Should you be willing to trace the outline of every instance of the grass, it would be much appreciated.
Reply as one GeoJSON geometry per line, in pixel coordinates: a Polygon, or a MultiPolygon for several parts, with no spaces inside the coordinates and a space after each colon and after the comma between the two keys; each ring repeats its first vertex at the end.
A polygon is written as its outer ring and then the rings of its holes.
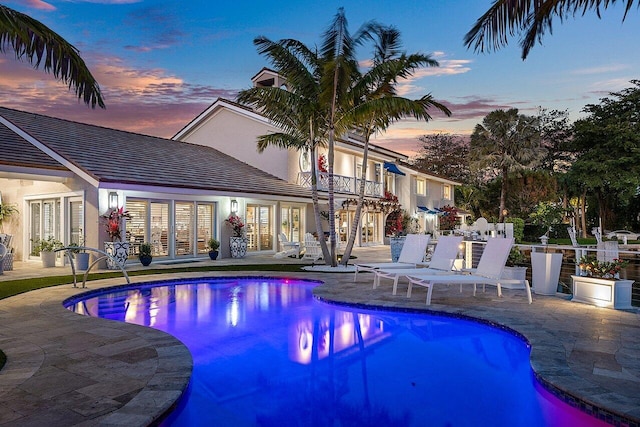
{"type": "MultiPolygon", "coordinates": [[[[305,265],[295,264],[259,264],[255,265],[237,265],[215,266],[185,267],[180,267],[165,269],[151,269],[139,270],[127,272],[130,277],[147,275],[192,272],[223,271],[267,271],[290,272],[300,273],[305,271],[300,268],[305,265]]],[[[0,299],[2,299],[30,291],[38,289],[66,284],[73,283],[73,275],[64,275],[62,276],[52,276],[24,279],[3,281],[0,287],[0,299]]],[[[112,278],[123,277],[120,271],[88,274],[87,282],[89,281],[112,278]]],[[[81,284],[84,274],[80,274],[75,276],[81,284]]]]}

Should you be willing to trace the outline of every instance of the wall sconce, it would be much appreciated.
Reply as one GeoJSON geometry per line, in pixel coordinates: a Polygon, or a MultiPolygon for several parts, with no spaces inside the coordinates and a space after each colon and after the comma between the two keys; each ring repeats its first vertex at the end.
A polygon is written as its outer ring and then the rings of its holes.
{"type": "Polygon", "coordinates": [[[237,200],[233,199],[232,201],[231,199],[231,212],[235,214],[236,213],[238,212],[238,204],[237,200]]]}
{"type": "Polygon", "coordinates": [[[108,204],[109,208],[114,209],[118,208],[119,202],[118,193],[116,192],[109,192],[108,199],[108,204]]]}

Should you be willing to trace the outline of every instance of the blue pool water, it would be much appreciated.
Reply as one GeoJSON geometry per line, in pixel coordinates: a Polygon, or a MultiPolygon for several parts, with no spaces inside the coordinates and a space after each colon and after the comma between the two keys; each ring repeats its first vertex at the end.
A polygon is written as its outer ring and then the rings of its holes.
{"type": "Polygon", "coordinates": [[[182,341],[193,354],[194,368],[190,386],[178,407],[164,422],[165,426],[531,426],[598,426],[601,422],[571,407],[544,390],[534,378],[529,361],[529,348],[521,338],[509,332],[483,324],[449,317],[391,311],[376,311],[324,303],[313,299],[312,288],[318,284],[309,281],[260,278],[225,278],[147,285],[96,293],[67,305],[74,312],[148,326],[168,332],[182,341]]]}

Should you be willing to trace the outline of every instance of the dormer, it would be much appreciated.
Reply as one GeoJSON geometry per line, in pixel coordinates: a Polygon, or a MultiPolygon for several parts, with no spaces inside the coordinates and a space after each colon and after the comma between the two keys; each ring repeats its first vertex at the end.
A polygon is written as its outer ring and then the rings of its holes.
{"type": "Polygon", "coordinates": [[[279,75],[276,71],[269,69],[265,67],[261,70],[255,75],[251,79],[254,87],[282,87],[287,89],[285,79],[279,75]]]}

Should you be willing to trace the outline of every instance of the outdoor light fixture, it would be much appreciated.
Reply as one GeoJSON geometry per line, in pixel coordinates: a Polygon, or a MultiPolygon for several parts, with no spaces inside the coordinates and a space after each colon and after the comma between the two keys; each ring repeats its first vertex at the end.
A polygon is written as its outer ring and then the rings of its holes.
{"type": "Polygon", "coordinates": [[[238,209],[238,204],[237,200],[233,199],[232,201],[231,199],[231,212],[233,213],[237,213],[238,209]]]}
{"type": "Polygon", "coordinates": [[[108,198],[108,202],[109,208],[114,209],[118,207],[119,202],[118,197],[118,193],[116,192],[109,192],[108,198]]]}

